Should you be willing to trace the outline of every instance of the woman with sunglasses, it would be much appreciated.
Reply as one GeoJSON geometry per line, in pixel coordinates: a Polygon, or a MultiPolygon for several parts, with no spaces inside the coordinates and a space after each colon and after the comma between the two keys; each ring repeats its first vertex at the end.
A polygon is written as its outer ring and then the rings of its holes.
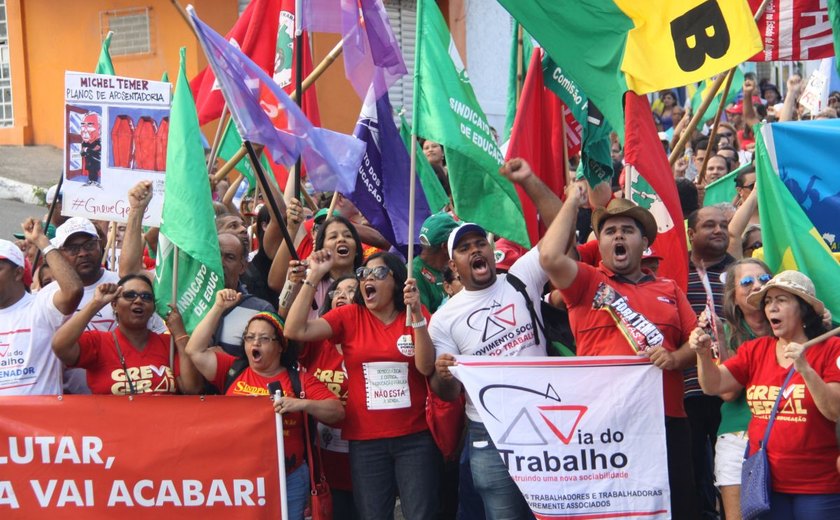
{"type": "Polygon", "coordinates": [[[148,329],[147,324],[155,309],[155,299],[151,281],[143,275],[133,274],[122,278],[116,283],[102,283],[97,286],[92,300],[65,323],[53,337],[52,348],[58,358],[69,367],[86,369],[87,382],[92,393],[122,395],[148,393],[199,393],[203,387],[202,378],[186,354],[187,335],[180,315],[174,305],[166,320],[177,349],[174,367],[170,365],[170,335],[157,334],[148,329]],[[86,330],[90,321],[99,315],[101,310],[108,305],[112,307],[117,326],[113,331],[86,330]]]}
{"type": "Polygon", "coordinates": [[[354,303],[332,310],[321,317],[312,319],[307,316],[317,287],[331,270],[335,259],[331,250],[315,251],[310,258],[310,268],[299,295],[290,308],[287,323],[287,337],[310,342],[328,339],[341,345],[349,383],[347,413],[341,435],[349,441],[350,469],[355,486],[353,492],[360,517],[369,520],[392,519],[396,495],[399,490],[403,512],[408,520],[435,519],[438,509],[438,480],[441,455],[429,431],[425,416],[427,392],[426,377],[434,371],[434,348],[426,326],[429,315],[420,302],[415,280],[407,278],[406,267],[397,256],[387,253],[376,253],[356,272],[359,283],[354,303]],[[407,312],[411,323],[407,324],[407,312]]]}
{"type": "Polygon", "coordinates": [[[749,326],[754,335],[765,329],[769,335],[749,340],[740,345],[734,357],[718,365],[710,355],[712,340],[703,329],[705,319],[689,338],[690,347],[697,353],[699,380],[704,392],[710,395],[722,395],[745,391],[747,405],[752,414],[748,428],[749,454],[754,454],[764,437],[771,411],[780,392],[779,408],[766,448],[771,476],[770,512],[761,518],[778,519],[840,519],[840,478],[834,464],[840,452],[834,437],[834,424],[840,417],[840,339],[832,337],[805,350],[803,344],[827,331],[822,317],[826,306],[816,297],[813,282],[804,274],[794,271],[784,271],[766,282],[760,290],[755,290],[764,272],[756,271],[737,282],[743,289],[752,284],[745,303],[763,313],[765,323],[755,322],[749,326]],[[790,371],[793,375],[785,387],[785,382],[790,371]]]}
{"type": "Polygon", "coordinates": [[[219,321],[227,310],[237,306],[243,294],[231,289],[224,289],[217,293],[214,305],[196,327],[185,349],[201,374],[221,393],[228,396],[269,396],[268,384],[279,382],[283,396],[273,402],[275,411],[283,417],[288,516],[291,520],[302,520],[309,492],[309,468],[305,458],[304,413],[323,423],[333,424],[344,419],[344,408],[334,394],[307,372],[298,372],[294,351],[289,349],[284,333],[283,319],[274,312],[258,312],[251,317],[242,335],[242,342],[245,358],[238,359],[212,346],[212,337],[219,321]],[[306,397],[298,397],[292,377],[296,377],[300,386],[300,395],[306,397]]]}
{"type": "MultiPolygon", "coordinates": [[[[724,336],[720,348],[725,349],[721,357],[725,359],[734,356],[741,344],[749,340],[771,334],[769,324],[760,309],[748,302],[748,296],[758,292],[772,277],[770,269],[761,260],[746,258],[734,262],[725,272],[723,303],[724,336]]],[[[743,391],[726,393],[721,396],[724,400],[720,410],[721,418],[715,449],[714,471],[716,484],[720,490],[726,519],[740,519],[740,490],[743,456],[747,443],[747,427],[752,416],[743,391]]]]}

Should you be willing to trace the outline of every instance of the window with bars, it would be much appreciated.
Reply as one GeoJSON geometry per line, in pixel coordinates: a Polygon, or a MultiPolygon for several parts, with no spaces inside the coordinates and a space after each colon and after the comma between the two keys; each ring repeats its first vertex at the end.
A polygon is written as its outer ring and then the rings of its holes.
{"type": "Polygon", "coordinates": [[[103,40],[110,30],[114,32],[111,42],[110,51],[111,56],[141,55],[154,53],[153,23],[151,7],[106,11],[101,13],[101,35],[103,40]]]}
{"type": "Polygon", "coordinates": [[[393,108],[396,112],[404,109],[407,121],[412,121],[413,85],[413,78],[416,23],[416,0],[383,0],[396,39],[401,49],[408,73],[393,84],[389,90],[389,97],[393,108]]]}
{"type": "Polygon", "coordinates": [[[14,125],[12,95],[11,72],[10,54],[8,36],[8,27],[6,7],[6,0],[0,0],[0,127],[10,127],[14,125]]]}

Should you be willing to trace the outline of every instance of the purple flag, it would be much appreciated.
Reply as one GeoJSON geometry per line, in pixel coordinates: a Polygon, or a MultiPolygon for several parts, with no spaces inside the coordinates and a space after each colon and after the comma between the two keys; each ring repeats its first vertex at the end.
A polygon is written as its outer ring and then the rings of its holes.
{"type": "MultiPolygon", "coordinates": [[[[393,245],[405,254],[408,241],[410,169],[410,157],[394,122],[392,110],[387,93],[376,99],[375,90],[372,86],[361,111],[359,120],[354,131],[355,136],[367,143],[366,153],[359,168],[355,189],[348,197],[371,224],[393,245]]],[[[416,243],[423,222],[431,214],[418,177],[416,181],[415,222],[414,238],[416,243]]]]}
{"type": "Polygon", "coordinates": [[[306,166],[309,180],[317,191],[337,191],[348,194],[353,189],[359,165],[365,149],[364,143],[353,137],[313,126],[299,108],[277,84],[257,65],[199,19],[192,8],[187,7],[199,40],[217,79],[238,131],[243,139],[265,145],[275,161],[289,168],[301,155],[306,166]]]}
{"type": "Polygon", "coordinates": [[[339,26],[344,42],[343,52],[346,76],[353,86],[360,98],[365,99],[370,85],[375,84],[375,93],[377,100],[398,79],[407,73],[401,51],[392,30],[382,0],[312,0],[304,3],[301,23],[304,30],[319,32],[337,32],[339,26]]]}

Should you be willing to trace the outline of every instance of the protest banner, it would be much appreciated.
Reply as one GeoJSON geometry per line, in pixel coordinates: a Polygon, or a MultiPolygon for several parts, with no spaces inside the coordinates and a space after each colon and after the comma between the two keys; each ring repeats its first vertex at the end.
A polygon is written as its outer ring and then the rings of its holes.
{"type": "Polygon", "coordinates": [[[511,475],[537,518],[624,518],[628,517],[669,518],[669,494],[661,371],[642,358],[627,356],[560,358],[480,358],[461,356],[451,371],[462,383],[481,417],[511,475]]]}
{"type": "MultiPolygon", "coordinates": [[[[758,17],[756,21],[764,49],[752,57],[749,61],[790,61],[811,60],[829,57],[834,54],[831,22],[829,16],[829,3],[825,0],[769,0],[762,16],[758,17]]],[[[755,12],[764,0],[749,0],[751,9],[755,12]]]]}
{"type": "Polygon", "coordinates": [[[0,397],[0,516],[6,519],[53,518],[123,519],[146,518],[280,518],[280,499],[277,434],[273,409],[267,399],[176,396],[150,396],[137,398],[106,396],[34,396],[26,397],[0,397]]]}
{"type": "Polygon", "coordinates": [[[155,196],[143,220],[144,225],[158,226],[162,207],[171,96],[169,83],[123,77],[67,71],[65,75],[65,158],[63,191],[64,195],[63,214],[125,223],[129,209],[127,194],[130,188],[142,179],[153,181],[155,196]]]}

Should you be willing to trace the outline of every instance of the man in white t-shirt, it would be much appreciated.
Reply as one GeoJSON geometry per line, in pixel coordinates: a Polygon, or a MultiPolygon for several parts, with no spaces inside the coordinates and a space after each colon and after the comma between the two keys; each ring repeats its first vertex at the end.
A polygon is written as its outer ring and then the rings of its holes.
{"type": "MultiPolygon", "coordinates": [[[[102,262],[104,247],[95,227],[90,220],[80,217],[73,217],[57,228],[55,237],[51,244],[60,250],[64,258],[73,268],[83,283],[83,294],[77,310],[85,306],[93,297],[97,286],[103,283],[117,283],[121,277],[117,273],[103,268],[102,262]]],[[[64,389],[66,393],[79,394],[90,394],[84,369],[75,368],[64,370],[64,389]]],[[[108,305],[100,310],[87,326],[87,330],[112,331],[117,326],[112,306],[108,305]]],[[[156,313],[149,320],[148,329],[160,334],[166,331],[165,323],[156,313]]],[[[54,282],[45,287],[41,292],[52,293],[59,290],[58,285],[54,282]]]]}
{"type": "MultiPolygon", "coordinates": [[[[437,353],[436,371],[432,379],[432,389],[444,399],[455,399],[461,391],[461,385],[449,372],[456,355],[497,356],[546,356],[546,338],[537,329],[524,297],[509,281],[506,274],[496,274],[493,248],[484,229],[475,224],[466,223],[452,231],[448,243],[451,267],[459,277],[464,289],[451,298],[443,309],[432,317],[429,329],[437,353]]],[[[473,481],[489,519],[514,519],[531,517],[530,509],[509,474],[473,403],[468,396],[466,410],[469,421],[470,443],[468,447],[473,481]]],[[[540,296],[548,277],[539,264],[539,248],[535,247],[515,262],[508,271],[523,282],[540,322],[540,296]]]]}
{"type": "Polygon", "coordinates": [[[40,249],[45,260],[49,264],[55,280],[56,290],[48,292],[29,293],[23,281],[25,265],[23,253],[14,243],[0,239],[0,395],[41,395],[62,394],[61,364],[52,351],[50,343],[53,334],[69,315],[75,311],[82,295],[82,283],[77,274],[44,234],[40,222],[30,218],[22,224],[26,240],[40,249]]]}

